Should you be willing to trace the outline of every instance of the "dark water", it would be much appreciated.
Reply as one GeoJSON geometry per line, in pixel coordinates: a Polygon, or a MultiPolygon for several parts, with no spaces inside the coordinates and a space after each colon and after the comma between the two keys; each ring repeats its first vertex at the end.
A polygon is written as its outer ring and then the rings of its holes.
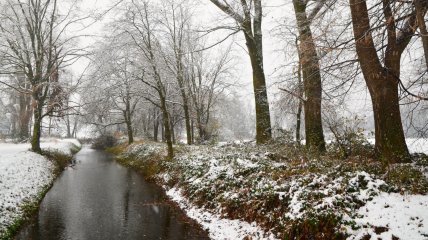
{"type": "Polygon", "coordinates": [[[106,153],[85,148],[76,155],[76,165],[64,171],[42,202],[38,215],[32,224],[22,230],[15,239],[35,239],[46,240],[51,239],[72,240],[143,239],[208,239],[205,234],[196,227],[184,221],[183,215],[163,201],[164,197],[161,189],[156,185],[146,182],[143,177],[134,171],[121,166],[112,160],[110,156],[106,153]]]}

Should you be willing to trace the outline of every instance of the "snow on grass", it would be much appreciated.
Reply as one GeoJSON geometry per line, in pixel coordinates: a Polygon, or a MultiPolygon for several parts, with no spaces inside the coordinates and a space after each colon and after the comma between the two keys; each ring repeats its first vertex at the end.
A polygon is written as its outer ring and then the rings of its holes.
{"type": "Polygon", "coordinates": [[[424,195],[403,195],[396,193],[382,193],[357,211],[361,217],[355,219],[356,223],[361,228],[357,230],[348,230],[352,235],[348,238],[349,240],[360,239],[366,235],[370,235],[372,239],[382,239],[386,240],[393,239],[393,236],[397,237],[402,240],[424,240],[428,239],[428,196],[424,195]]]}
{"type": "Polygon", "coordinates": [[[52,150],[61,152],[65,154],[72,154],[72,151],[73,147],[81,147],[81,146],[80,142],[76,139],[41,139],[41,148],[45,150],[52,150]]]}
{"type": "MultiPolygon", "coordinates": [[[[364,239],[370,234],[371,239],[392,239],[392,234],[403,240],[428,239],[424,234],[428,228],[427,213],[428,195],[411,195],[410,192],[426,193],[425,183],[417,183],[425,177],[419,178],[412,166],[418,163],[391,166],[385,170],[379,161],[365,160],[342,160],[325,157],[321,159],[300,159],[301,155],[284,155],[284,150],[274,146],[256,146],[251,143],[222,143],[215,146],[191,146],[181,147],[173,161],[162,162],[163,168],[156,178],[169,189],[167,194],[183,208],[188,214],[211,232],[211,237],[215,239],[241,239],[248,235],[254,239],[269,238],[287,238],[289,233],[302,232],[307,236],[328,230],[330,234],[339,234],[343,237],[349,235],[350,240],[364,239]],[[307,224],[320,224],[320,229],[308,229],[307,224]],[[389,201],[393,202],[386,209],[384,203],[389,201]],[[404,214],[419,213],[410,217],[404,214]],[[399,202],[400,196],[407,201],[399,202]],[[378,234],[384,227],[388,230],[378,234]],[[404,198],[398,192],[407,194],[404,198]],[[414,186],[420,190],[414,191],[414,186]]],[[[135,149],[145,150],[138,156],[147,156],[153,147],[146,146],[135,149]]],[[[424,147],[423,140],[419,140],[419,149],[424,147]]],[[[327,235],[326,239],[335,236],[327,235]]]]}
{"type": "Polygon", "coordinates": [[[176,188],[172,188],[167,191],[167,195],[174,201],[178,203],[181,208],[186,211],[187,215],[201,224],[203,228],[209,232],[209,237],[214,240],[228,240],[243,239],[247,237],[252,237],[248,239],[269,239],[273,240],[276,239],[273,234],[267,234],[255,223],[250,223],[238,220],[232,220],[223,218],[217,214],[213,214],[202,208],[196,207],[189,202],[181,193],[181,191],[176,188]]]}
{"type": "MultiPolygon", "coordinates": [[[[51,184],[54,179],[54,171],[55,167],[53,163],[44,157],[40,155],[30,151],[30,144],[19,144],[1,143],[0,146],[0,237],[4,235],[8,227],[14,224],[16,220],[22,218],[23,214],[23,205],[33,202],[39,197],[38,195],[51,184]]],[[[79,144],[77,140],[50,140],[49,142],[45,141],[41,144],[42,149],[58,150],[68,154],[73,144],[79,144]]]]}
{"type": "MultiPolygon", "coordinates": [[[[15,220],[23,216],[22,208],[23,204],[37,197],[39,193],[45,188],[50,185],[53,180],[53,173],[54,165],[42,156],[32,152],[26,151],[20,151],[15,154],[0,155],[0,236],[2,236],[7,227],[13,224],[15,220]]],[[[1,153],[4,148],[4,144],[0,144],[0,149],[1,153]]]]}

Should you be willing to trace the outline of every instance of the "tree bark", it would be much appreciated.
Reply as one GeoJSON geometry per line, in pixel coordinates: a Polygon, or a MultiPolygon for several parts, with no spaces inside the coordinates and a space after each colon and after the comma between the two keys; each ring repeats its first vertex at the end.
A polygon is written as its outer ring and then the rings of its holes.
{"type": "Polygon", "coordinates": [[[314,41],[310,27],[310,22],[307,18],[306,9],[306,2],[299,0],[293,0],[293,4],[295,12],[299,34],[300,43],[299,52],[303,75],[304,90],[306,98],[304,105],[305,119],[305,124],[306,146],[309,151],[321,152],[325,152],[325,143],[323,131],[321,111],[322,91],[321,75],[320,74],[319,61],[314,41]]]}
{"type": "MultiPolygon", "coordinates": [[[[374,119],[375,123],[375,150],[381,160],[391,163],[404,162],[409,161],[409,154],[405,140],[399,107],[398,88],[400,69],[400,61],[401,55],[410,38],[406,39],[407,43],[396,40],[396,30],[394,26],[394,21],[387,25],[388,31],[388,41],[384,57],[385,67],[383,67],[379,59],[370,31],[371,29],[366,1],[356,0],[350,0],[350,4],[354,34],[356,45],[356,49],[361,68],[372,99],[374,119]]],[[[388,15],[392,13],[387,6],[384,1],[384,13],[388,15]]],[[[390,17],[385,15],[386,19],[390,17]]]]}
{"type": "Polygon", "coordinates": [[[161,97],[161,105],[163,116],[163,121],[164,131],[163,131],[165,139],[167,144],[168,152],[168,158],[171,159],[174,157],[173,148],[172,138],[171,131],[171,127],[169,114],[167,108],[166,99],[163,97],[161,97]]]}
{"type": "Polygon", "coordinates": [[[422,36],[421,37],[423,45],[425,61],[427,70],[428,72],[428,34],[424,17],[426,11],[426,7],[421,3],[421,0],[414,0],[414,3],[416,11],[416,15],[419,28],[420,32],[422,36]]]}
{"type": "Polygon", "coordinates": [[[251,36],[245,34],[247,44],[247,48],[249,53],[252,67],[253,71],[253,86],[255,98],[256,122],[256,142],[259,144],[263,144],[268,142],[271,138],[271,129],[270,114],[268,98],[267,94],[265,77],[262,60],[260,56],[258,56],[258,51],[254,42],[253,41],[251,36]]]}
{"type": "MultiPolygon", "coordinates": [[[[298,99],[298,106],[296,118],[296,141],[299,146],[301,143],[300,128],[301,130],[301,117],[303,105],[303,101],[300,99],[298,99]]],[[[300,57],[299,56],[298,77],[298,87],[299,95],[302,99],[303,98],[302,83],[302,79],[301,73],[302,69],[302,65],[300,61],[300,57]]]]}
{"type": "Polygon", "coordinates": [[[127,130],[128,140],[128,144],[132,144],[134,141],[133,130],[132,126],[132,122],[129,116],[128,115],[125,119],[127,130]]]}
{"type": "Polygon", "coordinates": [[[182,56],[181,48],[179,46],[178,49],[176,53],[177,63],[176,61],[177,69],[177,81],[179,86],[183,104],[183,108],[185,120],[186,136],[188,145],[191,145],[192,142],[191,137],[190,115],[189,110],[189,106],[188,99],[185,88],[184,77],[183,69],[182,56]]]}
{"type": "Polygon", "coordinates": [[[42,108],[38,106],[36,107],[38,108],[34,109],[34,118],[33,133],[31,143],[31,147],[32,151],[40,154],[42,151],[41,152],[40,141],[42,125],[42,108]]]}
{"type": "Polygon", "coordinates": [[[69,115],[67,115],[66,118],[66,124],[67,134],[67,138],[71,138],[72,135],[71,130],[71,124],[69,115]]]}
{"type": "Polygon", "coordinates": [[[191,131],[192,131],[190,120],[190,117],[188,103],[187,96],[185,99],[187,100],[183,101],[183,108],[185,116],[186,135],[187,139],[187,144],[190,145],[192,144],[192,135],[191,131]]]}
{"type": "Polygon", "coordinates": [[[19,114],[19,139],[22,140],[28,140],[30,135],[29,132],[29,128],[32,111],[31,108],[31,97],[26,94],[22,93],[18,93],[19,95],[19,107],[20,105],[19,114]]]}
{"type": "Polygon", "coordinates": [[[194,122],[192,119],[191,124],[191,143],[194,144],[194,122]]]}
{"type": "Polygon", "coordinates": [[[153,139],[156,143],[158,140],[159,124],[159,117],[157,116],[157,112],[158,111],[154,110],[154,115],[153,120],[154,118],[153,127],[154,127],[153,132],[153,139]]]}
{"type": "Polygon", "coordinates": [[[371,86],[373,110],[375,123],[375,140],[376,138],[375,147],[377,153],[383,160],[394,163],[408,160],[409,154],[406,143],[401,119],[398,92],[398,85],[393,76],[389,75],[390,76],[381,75],[380,78],[372,78],[365,81],[369,82],[373,82],[377,81],[382,83],[380,84],[370,84],[371,86]]]}

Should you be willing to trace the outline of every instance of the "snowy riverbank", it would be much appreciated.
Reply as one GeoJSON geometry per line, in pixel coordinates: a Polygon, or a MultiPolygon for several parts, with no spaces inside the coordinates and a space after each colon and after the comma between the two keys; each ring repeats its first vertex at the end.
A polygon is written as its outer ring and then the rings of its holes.
{"type": "MultiPolygon", "coordinates": [[[[55,164],[45,157],[30,151],[30,143],[22,144],[0,143],[0,239],[6,235],[11,227],[13,228],[24,215],[26,206],[33,204],[41,198],[41,194],[52,184],[55,176],[55,164]]],[[[55,150],[70,155],[72,150],[75,146],[80,147],[80,143],[74,139],[43,139],[41,146],[43,150],[55,150]]]]}
{"type": "MultiPolygon", "coordinates": [[[[380,162],[362,158],[341,160],[326,156],[319,159],[308,159],[297,153],[285,153],[291,150],[275,146],[256,146],[250,143],[222,144],[215,146],[178,146],[176,157],[171,161],[155,161],[164,150],[163,145],[155,144],[133,145],[127,148],[122,156],[132,167],[148,168],[153,175],[154,169],[158,171],[153,178],[163,185],[169,197],[180,205],[190,217],[198,221],[209,232],[212,239],[241,239],[248,237],[255,239],[294,238],[315,236],[322,233],[325,240],[330,238],[355,240],[366,239],[379,239],[424,240],[428,237],[428,216],[425,210],[428,206],[428,181],[423,174],[428,163],[427,158],[416,158],[412,164],[395,164],[385,168],[380,162]]],[[[425,140],[408,140],[411,153],[422,152],[426,150],[425,140]]]]}

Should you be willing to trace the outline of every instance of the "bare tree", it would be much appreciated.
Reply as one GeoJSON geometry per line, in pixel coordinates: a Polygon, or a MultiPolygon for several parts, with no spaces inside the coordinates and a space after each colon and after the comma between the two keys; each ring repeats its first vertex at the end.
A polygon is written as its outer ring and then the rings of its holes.
{"type": "MultiPolygon", "coordinates": [[[[22,0],[14,1],[8,0],[3,3],[3,11],[1,15],[0,30],[5,41],[0,47],[0,53],[3,57],[4,63],[2,73],[13,73],[14,70],[24,74],[26,79],[30,83],[30,88],[26,89],[18,88],[18,90],[32,96],[33,120],[34,120],[32,138],[31,143],[33,151],[41,153],[40,140],[43,118],[53,113],[62,107],[63,91],[59,80],[60,68],[77,57],[78,50],[74,48],[67,48],[68,44],[71,44],[74,38],[63,38],[67,28],[69,28],[76,19],[71,19],[71,14],[60,15],[58,7],[57,0],[43,0],[39,1],[31,0],[22,0]]],[[[68,9],[69,14],[73,9],[68,9]]]]}
{"type": "Polygon", "coordinates": [[[304,106],[305,118],[305,124],[306,146],[309,150],[320,152],[324,152],[325,148],[321,112],[322,90],[320,67],[319,59],[315,43],[311,29],[311,25],[314,19],[321,10],[325,4],[325,0],[319,1],[309,14],[307,12],[307,8],[309,1],[301,0],[293,0],[293,4],[297,22],[297,27],[299,34],[299,43],[300,41],[298,52],[300,64],[302,71],[305,96],[304,106]]]}
{"type": "Polygon", "coordinates": [[[141,56],[140,60],[144,61],[144,64],[139,63],[140,68],[139,79],[149,88],[157,94],[157,96],[150,95],[149,93],[143,97],[162,110],[163,127],[166,141],[168,148],[168,157],[171,158],[174,156],[173,146],[172,129],[170,115],[168,109],[167,82],[161,70],[159,59],[160,61],[161,44],[155,36],[156,28],[156,21],[153,20],[153,14],[152,9],[148,2],[137,3],[133,0],[128,7],[125,17],[122,21],[126,24],[125,34],[131,38],[141,56]]]}
{"type": "Polygon", "coordinates": [[[192,24],[191,19],[192,15],[190,11],[190,7],[187,0],[182,1],[164,0],[162,5],[163,13],[160,22],[165,28],[167,33],[166,35],[166,39],[167,49],[171,48],[173,54],[164,53],[163,57],[164,57],[166,64],[175,76],[180,92],[184,115],[187,140],[187,144],[192,144],[191,134],[190,103],[186,87],[187,85],[185,75],[185,70],[184,59],[188,46],[186,46],[186,35],[189,34],[191,25],[192,24]]]}
{"type": "Polygon", "coordinates": [[[250,57],[253,73],[253,83],[255,99],[256,113],[256,139],[259,144],[268,142],[272,137],[269,105],[267,93],[265,76],[263,64],[263,49],[262,26],[262,19],[263,17],[261,0],[243,0],[234,5],[240,5],[240,10],[234,8],[227,1],[209,0],[226,14],[230,16],[239,25],[238,30],[242,30],[244,34],[248,51],[250,57]]]}
{"type": "MultiPolygon", "coordinates": [[[[399,6],[395,6],[395,1],[386,0],[382,1],[381,11],[378,15],[383,16],[384,21],[375,26],[371,26],[369,12],[366,1],[350,0],[350,6],[357,54],[362,71],[372,99],[375,125],[375,139],[376,137],[375,149],[379,156],[386,161],[393,163],[400,162],[408,160],[409,153],[406,145],[400,113],[398,90],[401,82],[400,78],[401,56],[414,35],[417,28],[416,11],[411,8],[402,8],[408,11],[398,11],[399,6]],[[386,44],[380,46],[381,51],[380,53],[376,47],[373,35],[377,28],[384,31],[386,35],[386,44]]],[[[424,16],[427,9],[425,5],[423,13],[424,16]]]]}

